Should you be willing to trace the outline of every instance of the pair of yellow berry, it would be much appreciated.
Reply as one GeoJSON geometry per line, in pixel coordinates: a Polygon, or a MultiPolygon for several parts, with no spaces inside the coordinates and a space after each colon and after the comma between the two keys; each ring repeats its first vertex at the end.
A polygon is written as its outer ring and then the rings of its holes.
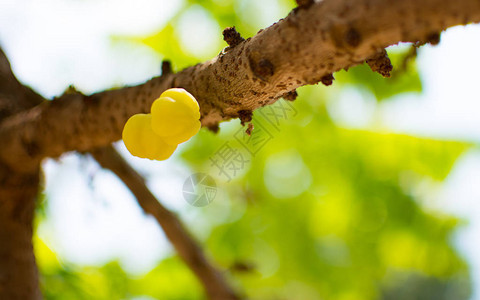
{"type": "Polygon", "coordinates": [[[133,155],[142,158],[146,158],[154,160],[165,160],[171,156],[179,144],[188,140],[198,132],[201,126],[200,119],[199,105],[195,98],[185,90],[180,88],[173,88],[167,90],[161,94],[159,98],[154,101],[151,107],[151,114],[136,114],[129,118],[123,129],[122,138],[128,151],[133,155]]]}

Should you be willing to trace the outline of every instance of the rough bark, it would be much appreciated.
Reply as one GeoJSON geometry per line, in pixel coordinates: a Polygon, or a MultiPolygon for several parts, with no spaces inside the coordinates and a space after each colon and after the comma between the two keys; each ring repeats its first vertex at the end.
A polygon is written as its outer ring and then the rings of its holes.
{"type": "Polygon", "coordinates": [[[38,274],[33,252],[32,239],[33,230],[32,226],[35,203],[34,200],[38,191],[38,181],[39,175],[38,170],[30,174],[19,174],[4,169],[4,167],[0,167],[0,299],[40,299],[41,297],[38,285],[38,274]]]}
{"type": "Polygon", "coordinates": [[[8,141],[5,146],[0,148],[0,159],[15,169],[28,170],[44,157],[57,156],[67,151],[76,150],[85,151],[98,147],[105,146],[121,137],[122,126],[131,114],[148,111],[153,100],[164,90],[170,87],[184,87],[194,95],[200,103],[203,126],[214,128],[218,122],[238,117],[238,112],[252,110],[274,102],[283,95],[303,85],[316,83],[335,71],[355,65],[374,55],[386,47],[401,41],[424,42],[438,36],[439,32],[451,26],[480,21],[480,2],[476,0],[445,1],[437,0],[325,0],[295,9],[285,18],[225,52],[211,60],[186,69],[178,73],[155,78],[142,85],[85,96],[80,94],[69,94],[8,119],[0,128],[0,140],[8,141]]]}
{"type": "Polygon", "coordinates": [[[137,201],[145,213],[152,215],[157,221],[174,247],[180,257],[188,266],[197,277],[203,286],[209,299],[228,300],[240,299],[230,287],[220,272],[208,261],[201,248],[176,216],[161,204],[150,191],[145,184],[144,180],[120,155],[113,147],[109,146],[91,152],[93,156],[102,167],[110,170],[118,176],[136,197],[137,201]]]}
{"type": "MultiPolygon", "coordinates": [[[[21,173],[10,169],[5,165],[0,163],[0,299],[41,299],[38,283],[38,275],[32,245],[34,207],[38,189],[39,172],[38,165],[28,173],[21,173]]],[[[30,108],[43,101],[43,98],[27,87],[23,86],[15,77],[11,70],[8,60],[0,48],[0,122],[7,116],[30,108]]],[[[4,140],[0,145],[4,148],[4,140]]]]}

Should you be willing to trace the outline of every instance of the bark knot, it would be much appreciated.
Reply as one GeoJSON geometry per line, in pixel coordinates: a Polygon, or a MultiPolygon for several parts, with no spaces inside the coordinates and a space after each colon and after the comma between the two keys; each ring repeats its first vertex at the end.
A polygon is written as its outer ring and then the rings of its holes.
{"type": "Polygon", "coordinates": [[[307,8],[311,6],[316,1],[312,0],[296,0],[296,2],[299,8],[307,8]]]}
{"type": "Polygon", "coordinates": [[[250,124],[249,122],[248,127],[245,132],[248,136],[251,136],[252,132],[253,132],[254,126],[251,122],[250,124]]]}
{"type": "Polygon", "coordinates": [[[235,27],[228,27],[223,30],[223,36],[224,40],[229,46],[227,50],[231,49],[243,42],[246,40],[236,31],[235,27]]]}
{"type": "Polygon", "coordinates": [[[390,77],[390,72],[392,71],[393,67],[387,53],[385,49],[381,49],[383,50],[379,52],[367,59],[366,62],[368,64],[372,71],[377,72],[383,76],[384,77],[390,77]]]}
{"type": "Polygon", "coordinates": [[[162,63],[161,68],[161,72],[162,76],[173,73],[172,66],[171,67],[171,62],[168,60],[163,60],[162,63]]]}
{"type": "Polygon", "coordinates": [[[324,75],[320,80],[325,86],[329,86],[332,85],[334,79],[335,79],[333,75],[334,74],[326,74],[328,75],[324,75]]]}
{"type": "Polygon", "coordinates": [[[253,55],[253,52],[252,54],[249,58],[249,62],[250,68],[255,76],[260,79],[264,81],[268,81],[269,78],[274,75],[275,69],[275,68],[271,61],[265,58],[261,58],[257,60],[254,57],[258,55],[253,55]]]}
{"type": "Polygon", "coordinates": [[[427,42],[431,44],[432,45],[438,45],[440,42],[440,33],[436,32],[431,32],[433,33],[428,34],[426,38],[427,42]]]}
{"type": "Polygon", "coordinates": [[[354,48],[358,47],[360,44],[362,40],[361,34],[358,31],[358,30],[353,27],[350,27],[346,32],[344,38],[346,44],[354,48]]]}
{"type": "Polygon", "coordinates": [[[207,129],[216,134],[219,132],[220,128],[219,129],[219,124],[217,123],[213,124],[209,125],[208,124],[207,129]]]}
{"type": "Polygon", "coordinates": [[[282,96],[283,99],[290,101],[295,101],[298,96],[298,94],[296,90],[295,90],[287,92],[283,95],[282,96]]]}
{"type": "Polygon", "coordinates": [[[252,121],[252,118],[253,114],[251,110],[240,110],[236,113],[238,113],[238,117],[240,118],[241,124],[243,126],[247,123],[252,121]]]}

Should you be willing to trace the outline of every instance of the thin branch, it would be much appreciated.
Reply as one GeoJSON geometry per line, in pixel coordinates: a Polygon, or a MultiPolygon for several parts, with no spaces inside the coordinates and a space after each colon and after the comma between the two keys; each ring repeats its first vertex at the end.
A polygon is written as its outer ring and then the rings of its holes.
{"type": "Polygon", "coordinates": [[[155,78],[142,85],[98,93],[90,96],[78,95],[66,95],[6,120],[0,127],[0,140],[6,141],[0,149],[0,159],[14,168],[23,170],[34,167],[41,159],[48,156],[55,157],[67,151],[75,150],[84,151],[105,146],[121,138],[122,128],[128,117],[136,113],[148,112],[151,104],[165,89],[172,87],[183,87],[193,94],[200,103],[202,125],[213,129],[220,121],[238,117],[240,111],[249,111],[273,103],[283,95],[303,85],[315,84],[335,72],[361,63],[384,48],[402,41],[417,42],[437,41],[432,38],[448,27],[480,21],[480,0],[445,1],[441,0],[323,0],[293,10],[288,16],[255,35],[209,61],[194,66],[177,73],[155,78]]]}
{"type": "Polygon", "coordinates": [[[203,285],[209,298],[223,300],[236,299],[240,299],[230,287],[225,279],[219,271],[208,261],[199,245],[188,232],[177,217],[160,203],[150,191],[145,184],[144,180],[121,156],[112,146],[94,150],[91,154],[102,167],[110,170],[117,175],[132,192],[145,213],[152,215],[157,221],[176,250],[178,254],[194,273],[203,285]]]}

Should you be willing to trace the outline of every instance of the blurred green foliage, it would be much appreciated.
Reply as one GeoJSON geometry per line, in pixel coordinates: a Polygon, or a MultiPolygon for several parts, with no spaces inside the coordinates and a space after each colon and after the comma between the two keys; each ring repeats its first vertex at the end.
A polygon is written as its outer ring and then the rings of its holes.
{"type": "MultiPolygon", "coordinates": [[[[222,124],[220,133],[216,135],[204,129],[183,148],[182,159],[195,172],[209,173],[218,182],[219,192],[214,202],[205,208],[195,208],[209,227],[210,234],[202,241],[207,251],[226,272],[233,285],[251,299],[337,299],[341,300],[382,299],[469,299],[470,283],[467,265],[451,245],[452,235],[461,223],[455,218],[427,210],[416,190],[420,184],[435,186],[441,184],[457,159],[470,145],[461,142],[433,140],[383,132],[343,129],[332,121],[326,109],[328,95],[322,85],[299,88],[300,97],[294,103],[278,102],[278,106],[267,107],[255,112],[253,138],[245,136],[237,120],[222,124]],[[241,167],[221,170],[211,162],[226,145],[240,158],[241,167]]],[[[204,299],[200,285],[185,265],[176,257],[167,258],[146,275],[137,278],[126,274],[115,261],[100,268],[73,266],[67,263],[60,263],[56,255],[38,238],[35,243],[42,279],[42,286],[46,299],[150,299],[204,299]]],[[[219,28],[235,25],[244,37],[252,36],[259,29],[286,15],[295,2],[285,0],[261,2],[251,0],[205,1],[185,1],[183,7],[166,26],[149,36],[123,38],[150,46],[161,56],[171,60],[178,69],[212,57],[222,49],[212,47],[210,57],[187,52],[180,42],[176,25],[184,13],[193,7],[205,10],[219,28]],[[275,6],[276,15],[261,14],[262,5],[275,6]]],[[[392,78],[384,79],[363,65],[335,74],[337,86],[350,86],[367,91],[380,101],[402,93],[421,91],[421,83],[415,66],[412,62],[404,72],[394,72],[392,78]]],[[[394,66],[399,65],[406,54],[406,50],[390,49],[390,53],[394,66]]],[[[215,32],[220,40],[222,32],[215,32]]]]}
{"type": "Polygon", "coordinates": [[[151,271],[139,278],[125,273],[117,262],[111,262],[99,268],[86,266],[80,267],[60,262],[55,253],[50,250],[47,245],[37,238],[34,242],[37,260],[41,275],[42,291],[45,299],[56,299],[60,300],[81,299],[101,300],[108,299],[131,299],[135,297],[142,297],[146,299],[201,299],[202,291],[201,287],[194,277],[183,263],[176,257],[165,259],[151,271]]]}
{"type": "Polygon", "coordinates": [[[414,62],[409,61],[411,53],[411,48],[403,46],[399,47],[392,47],[387,50],[390,59],[394,68],[390,78],[383,78],[380,74],[372,72],[369,67],[365,64],[355,67],[347,71],[343,70],[339,72],[335,73],[335,78],[342,83],[352,85],[356,87],[365,89],[372,93],[378,101],[381,101],[402,93],[411,92],[421,92],[421,81],[414,62]]]}
{"type": "MultiPolygon", "coordinates": [[[[468,144],[424,139],[401,135],[342,129],[331,122],[318,100],[321,88],[311,93],[306,92],[294,103],[299,115],[283,122],[279,130],[246,166],[247,171],[229,182],[210,161],[225,140],[230,140],[233,148],[240,152],[243,146],[233,138],[238,130],[237,126],[220,134],[223,138],[219,139],[208,132],[202,132],[183,154],[194,170],[216,175],[229,196],[210,205],[231,205],[226,223],[214,227],[207,244],[214,257],[225,266],[233,266],[239,262],[254,266],[250,272],[237,276],[251,299],[378,299],[402,289],[406,281],[415,278],[423,299],[468,299],[469,281],[466,266],[450,244],[451,235],[460,222],[452,217],[434,215],[423,210],[420,200],[415,198],[414,188],[421,182],[438,183],[446,177],[457,158],[468,148],[468,144]],[[438,290],[447,286],[449,293],[438,296],[438,290]]],[[[255,113],[254,123],[267,129],[268,120],[261,114],[255,113]]],[[[209,206],[205,211],[206,218],[214,219],[218,209],[209,206]]]]}

